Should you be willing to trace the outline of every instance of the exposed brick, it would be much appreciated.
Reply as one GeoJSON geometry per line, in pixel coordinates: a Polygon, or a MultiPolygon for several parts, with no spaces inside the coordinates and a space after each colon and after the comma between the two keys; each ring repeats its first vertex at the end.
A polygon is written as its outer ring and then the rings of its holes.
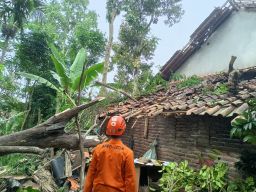
{"type": "Polygon", "coordinates": [[[231,128],[230,123],[231,119],[218,117],[202,116],[195,116],[167,117],[158,116],[153,118],[149,118],[148,131],[148,137],[144,139],[144,133],[145,119],[139,119],[131,130],[131,126],[135,123],[134,119],[130,119],[127,125],[127,130],[122,141],[129,146],[129,142],[133,136],[134,142],[133,150],[134,150],[135,157],[141,157],[149,148],[154,139],[158,139],[157,151],[158,159],[163,160],[180,162],[185,159],[189,161],[191,166],[198,167],[198,157],[201,155],[205,157],[212,153],[213,148],[219,150],[221,159],[229,164],[230,168],[230,175],[233,176],[237,175],[234,165],[239,159],[240,153],[242,149],[253,147],[250,145],[244,144],[241,140],[230,138],[230,132],[231,128]]]}

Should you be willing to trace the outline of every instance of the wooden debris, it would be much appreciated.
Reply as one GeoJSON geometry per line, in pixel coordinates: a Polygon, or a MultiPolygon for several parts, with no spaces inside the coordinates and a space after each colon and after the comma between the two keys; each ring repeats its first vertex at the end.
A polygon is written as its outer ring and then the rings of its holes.
{"type": "Polygon", "coordinates": [[[43,168],[42,168],[38,170],[33,174],[33,179],[38,183],[40,187],[42,192],[56,192],[58,189],[58,187],[55,182],[54,179],[51,174],[50,171],[43,168]]]}
{"type": "Polygon", "coordinates": [[[65,154],[65,176],[67,177],[71,177],[72,175],[72,167],[70,157],[70,155],[68,151],[66,151],[65,154]]]}

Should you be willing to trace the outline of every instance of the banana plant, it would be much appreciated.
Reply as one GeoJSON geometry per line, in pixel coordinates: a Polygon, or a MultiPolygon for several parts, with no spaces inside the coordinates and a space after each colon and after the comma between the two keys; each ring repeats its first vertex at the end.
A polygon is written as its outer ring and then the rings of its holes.
{"type": "Polygon", "coordinates": [[[83,48],[79,50],[74,61],[69,69],[66,67],[64,54],[60,53],[55,46],[51,44],[50,47],[52,52],[51,57],[55,67],[55,71],[51,71],[51,73],[58,83],[57,86],[55,83],[51,82],[46,79],[36,75],[28,73],[23,72],[19,72],[18,74],[28,79],[36,81],[49,87],[55,90],[59,93],[65,95],[74,106],[75,103],[72,97],[75,93],[77,93],[92,84],[93,81],[97,78],[99,74],[103,72],[104,67],[103,63],[95,64],[85,69],[87,61],[87,57],[86,50],[83,48]]]}

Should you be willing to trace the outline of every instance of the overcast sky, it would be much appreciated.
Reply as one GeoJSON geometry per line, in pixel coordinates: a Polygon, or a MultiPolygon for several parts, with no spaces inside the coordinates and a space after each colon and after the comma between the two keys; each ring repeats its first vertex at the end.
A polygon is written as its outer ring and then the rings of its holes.
{"type": "MultiPolygon", "coordinates": [[[[174,53],[177,49],[182,49],[189,40],[189,37],[193,32],[212,11],[215,7],[222,6],[227,0],[183,0],[182,5],[185,12],[180,22],[176,24],[170,28],[160,21],[157,25],[152,25],[152,34],[157,37],[160,38],[159,43],[155,52],[155,55],[153,60],[154,64],[154,73],[158,72],[159,68],[156,66],[163,66],[169,59],[174,53]]],[[[89,10],[95,10],[99,17],[99,28],[108,36],[108,25],[106,21],[106,11],[105,7],[106,3],[106,0],[90,0],[89,10]]],[[[115,40],[118,34],[118,29],[121,22],[120,16],[115,24],[115,40]]]]}

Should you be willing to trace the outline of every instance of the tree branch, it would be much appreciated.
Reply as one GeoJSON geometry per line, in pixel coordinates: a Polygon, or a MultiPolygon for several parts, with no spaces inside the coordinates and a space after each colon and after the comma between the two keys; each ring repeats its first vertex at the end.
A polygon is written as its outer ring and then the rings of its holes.
{"type": "Polygon", "coordinates": [[[104,86],[105,87],[113,90],[122,94],[126,96],[132,100],[136,102],[139,102],[137,100],[127,93],[125,91],[117,89],[106,84],[98,81],[96,81],[96,85],[97,84],[101,86],[104,86]]]}
{"type": "Polygon", "coordinates": [[[16,146],[1,146],[0,149],[0,156],[5,155],[12,153],[25,153],[40,154],[40,155],[44,153],[46,151],[42,149],[37,147],[32,147],[16,146]]]}

